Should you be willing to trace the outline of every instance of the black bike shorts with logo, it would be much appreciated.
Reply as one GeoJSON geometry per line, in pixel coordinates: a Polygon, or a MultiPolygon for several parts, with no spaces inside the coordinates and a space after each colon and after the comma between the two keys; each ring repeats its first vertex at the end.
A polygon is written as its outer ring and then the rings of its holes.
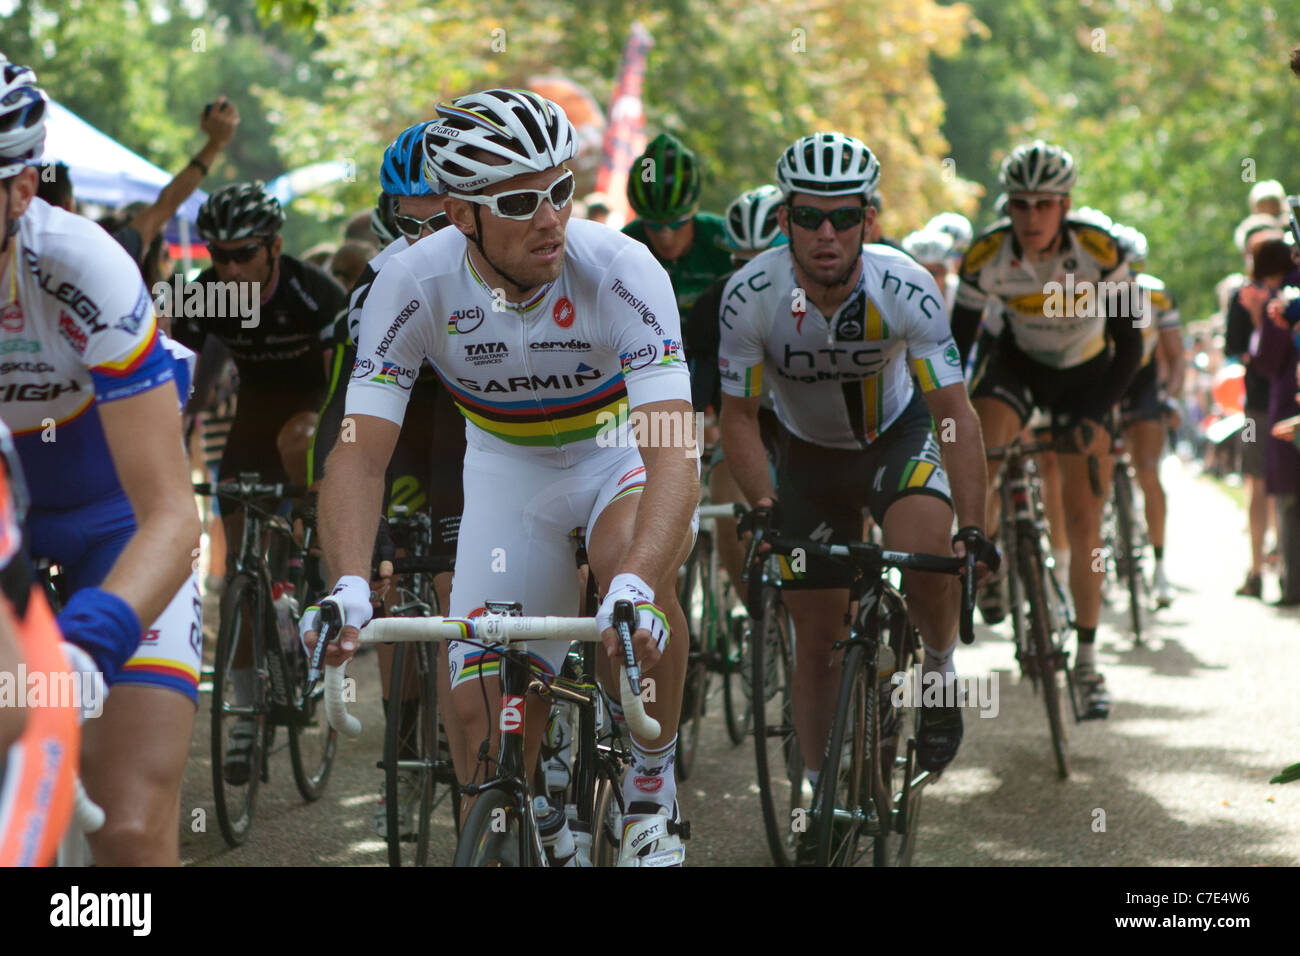
{"type": "MultiPolygon", "coordinates": [[[[780,533],[791,538],[807,538],[832,545],[862,541],[864,509],[881,525],[889,506],[907,495],[924,494],[936,497],[951,506],[951,494],[931,416],[919,389],[903,412],[870,447],[862,450],[832,449],[806,442],[782,428],[780,434],[776,490],[782,511],[780,533]]],[[[799,563],[782,556],[782,588],[799,589],[848,588],[854,572],[831,561],[809,557],[799,563]]]]}
{"type": "Polygon", "coordinates": [[[1161,398],[1157,372],[1157,363],[1153,360],[1139,370],[1121,400],[1120,408],[1126,425],[1141,421],[1153,420],[1160,421],[1165,414],[1165,407],[1161,398]]]}
{"type": "Polygon", "coordinates": [[[1053,368],[1034,361],[1014,346],[1007,336],[1002,336],[988,352],[981,351],[980,363],[974,370],[971,387],[971,399],[991,398],[999,400],[1013,409],[1019,417],[1022,428],[1037,407],[1049,411],[1055,427],[1064,422],[1076,420],[1095,398],[1096,385],[1103,377],[1111,360],[1106,351],[1080,365],[1064,369],[1053,368]]]}

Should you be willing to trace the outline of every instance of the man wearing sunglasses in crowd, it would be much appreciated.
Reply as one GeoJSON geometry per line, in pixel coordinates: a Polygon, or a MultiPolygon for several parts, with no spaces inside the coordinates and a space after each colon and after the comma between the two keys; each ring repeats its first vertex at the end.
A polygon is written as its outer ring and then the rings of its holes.
{"type": "MultiPolygon", "coordinates": [[[[208,335],[218,338],[233,358],[238,374],[236,410],[218,472],[219,481],[236,478],[240,472],[259,472],[264,481],[306,485],[306,453],[327,388],[329,340],[335,318],[346,305],[345,291],[324,270],[283,253],[280,231],[285,218],[281,205],[260,182],[230,184],[209,196],[197,215],[197,231],[207,244],[214,265],[201,272],[173,306],[173,337],[200,354],[208,335]]],[[[227,542],[227,572],[233,568],[242,536],[241,511],[222,516],[227,542]]]]}
{"type": "MultiPolygon", "coordinates": [[[[1001,333],[972,375],[971,394],[987,447],[1004,447],[1023,429],[1036,407],[1050,413],[1054,433],[1071,435],[1078,453],[1058,456],[1067,536],[1071,552],[1069,582],[1075,608],[1078,649],[1074,678],[1084,688],[1085,718],[1106,718],[1111,708],[1103,677],[1096,669],[1095,642],[1100,610],[1102,576],[1093,572],[1093,556],[1100,547],[1102,505],[1107,498],[1113,461],[1108,428],[1112,414],[1143,360],[1143,329],[1152,319],[1145,314],[1124,251],[1102,219],[1086,221],[1067,215],[1078,169],[1070,152],[1038,140],[1016,147],[1001,164],[999,180],[1006,192],[1008,219],[1000,220],[973,241],[962,264],[952,331],[962,357],[968,353],[987,305],[1001,314],[1001,333]],[[1102,488],[1100,497],[1091,490],[1088,456],[1096,456],[1102,488]],[[1062,292],[1073,289],[1074,301],[1063,301],[1062,292]],[[1048,306],[1054,296],[1061,307],[1048,306]]],[[[994,482],[1001,462],[989,461],[988,523],[996,529],[998,498],[994,482]]]]}
{"type": "MultiPolygon", "coordinates": [[[[699,496],[698,457],[690,438],[665,447],[650,443],[644,429],[609,426],[627,413],[691,418],[689,375],[682,354],[679,320],[669,278],[644,246],[600,224],[571,219],[574,179],[563,164],[577,153],[577,133],[560,106],[529,91],[497,89],[443,103],[424,136],[425,176],[447,187],[446,212],[454,225],[393,256],[377,277],[364,309],[346,406],[357,440],[335,446],[320,496],[321,533],[331,574],[340,576],[329,600],[344,612],[341,642],[327,651],[327,660],[338,665],[357,650],[357,630],[370,620],[369,562],[384,473],[403,421],[418,368],[428,358],[467,419],[463,509],[450,607],[452,617],[476,617],[490,600],[518,601],[525,615],[575,616],[580,609],[572,530],[584,527],[592,571],[606,590],[598,615],[605,643],[601,679],[610,692],[618,651],[611,617],[616,600],[630,600],[639,610],[633,653],[657,690],[645,709],[662,724],[657,740],[631,739],[633,762],[623,781],[622,865],[675,865],[685,858],[672,764],[689,642],[675,591],[677,570],[690,549],[699,496]]],[[[459,640],[448,644],[450,688],[444,713],[457,776],[466,783],[477,773],[479,744],[495,732],[499,661],[493,652],[459,640]]],[[[549,709],[529,703],[525,711],[526,762],[535,766],[549,709]]],[[[529,654],[543,672],[557,673],[568,650],[567,641],[532,642],[529,654]]],[[[309,609],[301,622],[306,640],[315,642],[315,614],[309,609]]]]}
{"type": "MultiPolygon", "coordinates": [[[[880,166],[864,142],[834,131],[804,136],[785,150],[777,165],[777,183],[785,197],[778,221],[790,244],[763,252],[733,276],[723,294],[721,312],[722,443],[733,475],[761,521],[788,536],[843,543],[861,540],[864,507],[882,527],[885,547],[945,555],[975,549],[985,575],[999,560],[984,532],[984,452],[940,290],[929,273],[907,254],[882,245],[864,245],[876,211],[867,201],[879,182],[880,166]],[[779,430],[775,488],[760,433],[760,398],[768,386],[775,395],[779,430]],[[955,422],[955,440],[939,446],[930,416],[955,422]],[[960,531],[952,536],[954,509],[960,531]]],[[[830,562],[809,559],[803,572],[790,567],[782,592],[800,642],[793,677],[795,722],[810,782],[815,790],[840,678],[835,643],[846,638],[850,575],[830,562]]],[[[956,577],[904,571],[910,613],[925,647],[924,679],[952,684],[959,603],[956,577]]],[[[925,706],[918,735],[919,765],[939,772],[954,758],[962,737],[962,713],[948,694],[950,706],[925,706]]]]}
{"type": "Polygon", "coordinates": [[[623,228],[624,233],[648,246],[670,277],[681,317],[688,316],[694,303],[713,281],[733,270],[723,219],[717,215],[697,211],[704,176],[696,155],[671,134],[662,133],[649,143],[644,153],[634,160],[628,176],[627,199],[638,218],[623,228]]]}
{"type": "MultiPolygon", "coordinates": [[[[385,150],[380,169],[382,193],[376,208],[375,233],[391,240],[369,263],[350,292],[348,310],[337,320],[330,392],[321,413],[308,458],[309,485],[320,481],[343,424],[348,382],[354,366],[362,314],[374,281],[387,261],[450,223],[444,212],[445,190],[436,179],[432,184],[423,176],[425,121],[405,129],[385,150]]],[[[393,506],[428,510],[434,525],[432,556],[454,558],[463,499],[461,477],[466,444],[464,422],[449,392],[441,386],[431,366],[423,364],[412,388],[409,406],[387,473],[384,510],[391,515],[393,506]]],[[[404,835],[414,833],[419,791],[408,778],[398,775],[399,825],[404,835]]],[[[401,741],[408,743],[416,739],[418,700],[400,702],[401,741]]],[[[392,645],[385,644],[378,649],[386,715],[392,645]]],[[[443,572],[433,579],[440,607],[445,612],[449,605],[452,574],[443,572]]],[[[391,561],[380,561],[378,581],[372,582],[377,599],[384,601],[392,571],[391,561]]],[[[387,809],[383,795],[374,810],[373,823],[379,836],[387,837],[387,809]]],[[[381,555],[390,549],[386,523],[378,514],[381,555]]],[[[419,757],[405,752],[398,757],[419,757]]]]}

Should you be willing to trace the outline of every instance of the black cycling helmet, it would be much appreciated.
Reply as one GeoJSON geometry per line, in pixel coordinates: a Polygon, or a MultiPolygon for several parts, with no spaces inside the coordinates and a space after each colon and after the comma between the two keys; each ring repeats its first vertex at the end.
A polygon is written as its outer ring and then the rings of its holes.
{"type": "Polygon", "coordinates": [[[260,181],[227,185],[211,195],[199,210],[196,224],[199,235],[206,241],[223,241],[254,237],[269,237],[277,234],[286,219],[279,201],[266,192],[264,184],[260,181]]]}

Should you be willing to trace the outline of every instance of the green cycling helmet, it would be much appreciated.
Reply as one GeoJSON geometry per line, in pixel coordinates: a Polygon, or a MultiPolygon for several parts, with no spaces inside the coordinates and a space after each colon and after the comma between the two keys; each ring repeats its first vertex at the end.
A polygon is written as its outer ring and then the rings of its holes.
{"type": "Polygon", "coordinates": [[[669,221],[679,219],[690,213],[697,203],[702,187],[702,178],[699,163],[694,153],[671,134],[662,133],[651,141],[644,152],[634,160],[628,176],[627,196],[630,206],[639,217],[652,221],[669,221]]]}

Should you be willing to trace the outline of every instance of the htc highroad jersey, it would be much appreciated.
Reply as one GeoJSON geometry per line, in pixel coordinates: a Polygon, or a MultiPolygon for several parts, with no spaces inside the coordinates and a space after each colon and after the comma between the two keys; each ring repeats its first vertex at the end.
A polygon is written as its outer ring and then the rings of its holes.
{"type": "Polygon", "coordinates": [[[1142,368],[1151,363],[1154,357],[1159,338],[1159,331],[1166,329],[1181,329],[1181,321],[1177,306],[1161,279],[1145,273],[1138,273],[1135,277],[1136,283],[1149,295],[1154,319],[1142,327],[1143,341],[1142,368]]]}
{"type": "Polygon", "coordinates": [[[469,262],[467,238],[454,228],[443,229],[385,261],[367,296],[360,324],[357,357],[347,395],[347,414],[370,414],[400,424],[421,362],[427,358],[467,419],[469,447],[511,454],[541,455],[563,463],[579,461],[607,445],[628,443],[614,434],[627,408],[665,400],[691,401],[689,378],[682,351],[679,317],[669,279],[645,246],[597,223],[571,219],[567,227],[563,269],[558,279],[520,305],[498,298],[469,262]]]}
{"type": "Polygon", "coordinates": [[[1038,264],[1025,258],[1008,219],[1000,220],[974,241],[962,260],[954,317],[954,333],[964,352],[968,351],[981,315],[990,302],[995,303],[1016,347],[1034,362],[1053,368],[1073,368],[1094,358],[1106,351],[1108,306],[1115,300],[1130,305],[1129,315],[1138,316],[1129,296],[1133,274],[1114,238],[1103,228],[1065,218],[1061,246],[1055,258],[1038,264]]]}
{"type": "Polygon", "coordinates": [[[857,285],[832,317],[824,317],[799,289],[788,247],[770,248],[735,273],[722,296],[719,362],[723,393],[739,397],[761,396],[765,385],[772,389],[779,421],[799,439],[829,448],[862,449],[878,438],[906,409],[914,394],[912,372],[924,392],[963,381],[963,372],[941,293],[932,275],[907,254],[879,244],[862,246],[862,271],[857,285]]]}

